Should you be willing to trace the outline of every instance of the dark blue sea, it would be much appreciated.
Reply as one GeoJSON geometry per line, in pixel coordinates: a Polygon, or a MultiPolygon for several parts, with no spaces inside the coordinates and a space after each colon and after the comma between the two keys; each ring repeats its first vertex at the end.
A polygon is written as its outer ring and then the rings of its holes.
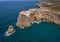
{"type": "Polygon", "coordinates": [[[56,24],[49,22],[43,22],[39,24],[34,24],[28,28],[24,29],[21,29],[16,26],[17,19],[20,11],[24,9],[29,10],[27,9],[34,8],[38,7],[34,5],[39,1],[0,1],[0,42],[60,42],[60,26],[56,24]],[[16,28],[13,29],[15,29],[15,33],[9,36],[4,36],[4,34],[7,30],[10,25],[12,25],[16,28]]]}

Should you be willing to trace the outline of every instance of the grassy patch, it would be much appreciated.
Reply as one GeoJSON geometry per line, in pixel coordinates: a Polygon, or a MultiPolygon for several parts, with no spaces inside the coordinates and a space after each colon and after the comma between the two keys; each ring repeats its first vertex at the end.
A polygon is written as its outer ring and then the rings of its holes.
{"type": "Polygon", "coordinates": [[[35,14],[35,12],[31,13],[30,12],[30,17],[33,17],[35,14]]]}
{"type": "Polygon", "coordinates": [[[60,6],[55,6],[57,7],[53,7],[52,9],[60,10],[60,6]]]}
{"type": "Polygon", "coordinates": [[[60,11],[60,4],[56,4],[52,5],[47,5],[44,7],[48,7],[53,9],[58,10],[60,11]]]}

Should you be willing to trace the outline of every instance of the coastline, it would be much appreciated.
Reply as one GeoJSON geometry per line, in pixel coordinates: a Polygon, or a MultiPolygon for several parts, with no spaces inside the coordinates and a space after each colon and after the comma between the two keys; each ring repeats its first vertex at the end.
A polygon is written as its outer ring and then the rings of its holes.
{"type": "Polygon", "coordinates": [[[52,10],[50,8],[42,6],[40,6],[40,4],[37,5],[41,8],[34,8],[26,10],[24,10],[20,12],[17,20],[17,24],[15,24],[19,27],[30,27],[31,25],[32,24],[37,23],[38,24],[42,22],[46,22],[45,21],[49,22],[49,21],[60,25],[60,22],[57,21],[60,21],[58,18],[59,18],[60,13],[52,10]],[[27,13],[27,11],[28,11],[28,12],[27,13]],[[28,16],[28,14],[29,14],[29,15],[28,16]],[[56,14],[57,14],[57,15],[56,16],[56,14]],[[56,18],[56,19],[55,20],[55,18],[56,18]]]}

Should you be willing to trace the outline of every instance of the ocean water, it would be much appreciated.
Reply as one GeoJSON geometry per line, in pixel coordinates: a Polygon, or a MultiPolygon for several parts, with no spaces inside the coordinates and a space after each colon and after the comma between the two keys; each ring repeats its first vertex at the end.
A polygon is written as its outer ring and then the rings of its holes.
{"type": "Polygon", "coordinates": [[[26,10],[30,8],[36,8],[35,4],[38,2],[34,1],[4,1],[2,2],[1,0],[0,5],[0,42],[60,42],[60,26],[56,24],[49,22],[43,22],[39,24],[36,24],[36,23],[31,26],[30,27],[25,29],[21,29],[16,26],[17,18],[19,14],[20,11],[24,9],[26,9],[26,10]],[[13,34],[9,36],[4,36],[5,31],[7,31],[7,30],[10,25],[12,25],[16,28],[14,28],[16,32],[13,34]]]}

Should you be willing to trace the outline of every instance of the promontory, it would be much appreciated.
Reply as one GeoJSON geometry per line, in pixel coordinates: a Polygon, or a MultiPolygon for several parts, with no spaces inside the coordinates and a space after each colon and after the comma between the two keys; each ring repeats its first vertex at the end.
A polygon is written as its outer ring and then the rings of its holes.
{"type": "Polygon", "coordinates": [[[40,2],[36,4],[37,8],[31,8],[27,10],[20,11],[19,16],[18,16],[16,25],[20,28],[21,27],[30,27],[33,22],[38,23],[36,22],[40,22],[40,23],[45,20],[56,24],[60,25],[60,0],[44,0],[46,1],[41,0],[40,2]]]}

